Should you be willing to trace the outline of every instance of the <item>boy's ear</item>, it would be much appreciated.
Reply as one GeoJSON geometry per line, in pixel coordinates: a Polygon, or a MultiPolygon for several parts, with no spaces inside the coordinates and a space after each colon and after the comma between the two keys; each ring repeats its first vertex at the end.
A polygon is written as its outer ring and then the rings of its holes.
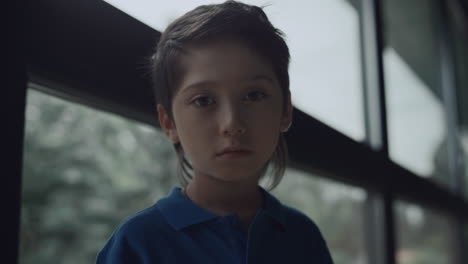
{"type": "Polygon", "coordinates": [[[174,123],[172,122],[163,106],[160,104],[158,104],[157,107],[159,122],[162,129],[171,142],[175,144],[179,142],[179,139],[177,131],[174,123]]]}
{"type": "Polygon", "coordinates": [[[291,96],[289,95],[286,101],[285,109],[284,109],[282,117],[280,126],[280,130],[281,132],[285,132],[288,131],[292,123],[293,117],[293,106],[291,100],[291,96]]]}

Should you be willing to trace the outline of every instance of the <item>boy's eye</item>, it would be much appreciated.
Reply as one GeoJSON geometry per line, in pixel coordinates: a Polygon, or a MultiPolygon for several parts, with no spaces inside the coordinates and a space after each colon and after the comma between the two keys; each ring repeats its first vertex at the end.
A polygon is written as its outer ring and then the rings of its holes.
{"type": "Polygon", "coordinates": [[[267,95],[265,93],[258,91],[253,91],[255,92],[251,92],[246,95],[248,96],[246,96],[248,100],[253,101],[258,101],[266,97],[267,95]]]}
{"type": "Polygon", "coordinates": [[[196,98],[192,101],[195,105],[196,105],[200,107],[206,106],[212,104],[213,102],[214,101],[210,98],[205,96],[201,96],[196,98]]]}

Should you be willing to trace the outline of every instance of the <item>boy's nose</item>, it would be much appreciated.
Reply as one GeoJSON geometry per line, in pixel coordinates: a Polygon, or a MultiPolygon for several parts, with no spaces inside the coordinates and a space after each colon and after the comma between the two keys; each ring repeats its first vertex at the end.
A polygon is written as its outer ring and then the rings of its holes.
{"type": "Polygon", "coordinates": [[[224,108],[226,109],[222,112],[224,112],[221,116],[221,127],[223,135],[230,136],[241,135],[245,133],[246,131],[246,125],[244,121],[244,115],[239,107],[232,106],[224,108]]]}
{"type": "Polygon", "coordinates": [[[239,134],[244,134],[245,132],[245,128],[240,128],[236,129],[228,129],[224,131],[224,134],[228,136],[236,136],[237,134],[241,135],[239,134]]]}

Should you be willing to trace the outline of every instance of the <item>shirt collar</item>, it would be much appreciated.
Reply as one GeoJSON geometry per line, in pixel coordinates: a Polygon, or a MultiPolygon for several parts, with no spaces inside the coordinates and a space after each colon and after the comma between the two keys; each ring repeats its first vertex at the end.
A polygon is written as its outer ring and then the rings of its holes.
{"type": "MultiPolygon", "coordinates": [[[[157,206],[167,221],[174,229],[179,230],[192,225],[208,221],[220,217],[202,208],[195,204],[183,195],[180,187],[173,187],[168,196],[158,201],[157,206]]],[[[273,196],[260,186],[258,186],[263,194],[264,200],[264,205],[261,211],[278,223],[285,229],[285,219],[281,203],[273,196]]]]}

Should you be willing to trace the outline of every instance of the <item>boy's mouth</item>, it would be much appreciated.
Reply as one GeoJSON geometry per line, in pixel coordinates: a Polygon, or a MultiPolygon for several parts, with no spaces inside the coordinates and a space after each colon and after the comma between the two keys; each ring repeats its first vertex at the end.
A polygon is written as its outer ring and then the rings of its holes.
{"type": "Polygon", "coordinates": [[[253,151],[251,151],[245,148],[239,147],[227,147],[217,154],[217,156],[228,155],[226,154],[233,155],[244,155],[249,154],[253,151]]]}

